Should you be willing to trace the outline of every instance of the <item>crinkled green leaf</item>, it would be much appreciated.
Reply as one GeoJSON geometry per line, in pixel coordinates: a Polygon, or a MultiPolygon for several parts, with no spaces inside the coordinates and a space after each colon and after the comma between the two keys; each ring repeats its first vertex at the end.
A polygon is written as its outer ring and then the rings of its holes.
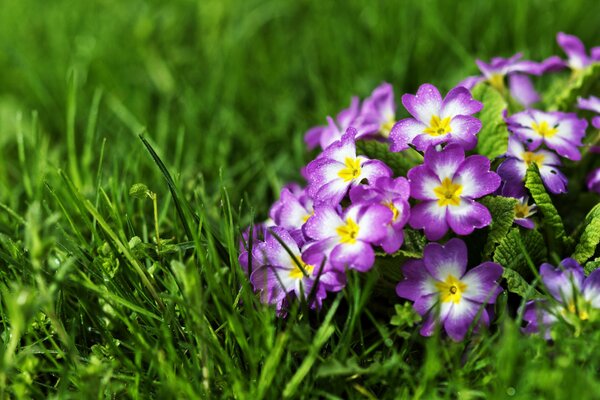
{"type": "Polygon", "coordinates": [[[572,75],[567,84],[562,91],[559,91],[552,99],[548,101],[549,109],[553,110],[570,111],[579,96],[587,96],[590,92],[591,87],[600,80],[600,63],[596,63],[591,65],[584,69],[572,75]]]}
{"type": "Polygon", "coordinates": [[[490,159],[493,159],[507,152],[508,138],[508,131],[503,116],[503,112],[507,107],[507,103],[499,92],[489,85],[484,83],[481,83],[473,88],[472,93],[474,98],[482,102],[484,106],[479,115],[482,124],[482,128],[478,135],[478,143],[474,151],[479,154],[484,155],[490,159]]]}
{"type": "Polygon", "coordinates": [[[408,170],[417,165],[421,164],[423,160],[421,155],[414,150],[410,149],[400,152],[390,152],[388,143],[371,140],[361,140],[356,143],[357,153],[372,159],[377,159],[382,161],[391,168],[395,176],[406,176],[408,170]]]}
{"type": "Polygon", "coordinates": [[[492,216],[492,222],[489,228],[488,236],[483,251],[483,258],[488,259],[491,255],[496,247],[506,236],[514,220],[514,208],[518,201],[513,198],[498,196],[488,196],[481,199],[481,203],[489,210],[492,216]]]}
{"type": "Polygon", "coordinates": [[[579,239],[579,242],[576,247],[572,257],[582,264],[594,255],[600,241],[600,204],[598,204],[589,212],[585,220],[585,228],[579,239]]]}
{"type": "Polygon", "coordinates": [[[597,259],[593,261],[590,261],[586,263],[584,269],[585,273],[589,275],[590,273],[599,268],[600,268],[600,258],[597,259]]]}
{"type": "Polygon", "coordinates": [[[546,258],[547,250],[543,237],[539,231],[515,228],[512,228],[502,240],[494,252],[493,261],[501,265],[506,269],[510,269],[516,271],[522,276],[528,277],[531,276],[531,266],[527,266],[529,261],[533,264],[533,268],[537,268],[546,258]]]}
{"type": "Polygon", "coordinates": [[[511,269],[505,268],[503,272],[503,277],[507,283],[507,288],[509,292],[515,293],[526,299],[540,296],[540,293],[535,289],[516,271],[511,269]]]}
{"type": "Polygon", "coordinates": [[[544,227],[550,231],[555,245],[570,247],[573,242],[571,238],[567,237],[565,229],[561,218],[552,202],[550,196],[546,191],[539,172],[538,166],[533,162],[526,173],[526,186],[529,190],[540,212],[543,217],[541,222],[544,227]]]}

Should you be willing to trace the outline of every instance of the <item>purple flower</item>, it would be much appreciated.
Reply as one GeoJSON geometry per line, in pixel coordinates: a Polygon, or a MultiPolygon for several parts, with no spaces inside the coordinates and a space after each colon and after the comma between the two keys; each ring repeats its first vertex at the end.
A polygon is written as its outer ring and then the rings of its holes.
{"type": "Polygon", "coordinates": [[[435,243],[430,243],[425,247],[422,260],[412,260],[405,263],[401,269],[405,279],[396,286],[396,292],[398,296],[414,301],[413,307],[425,320],[420,332],[424,336],[431,336],[437,323],[442,325],[450,338],[455,341],[462,340],[480,312],[479,323],[488,326],[490,318],[485,308],[485,304],[493,304],[501,290],[497,281],[501,278],[503,270],[501,266],[492,262],[486,262],[466,272],[467,262],[467,249],[465,244],[462,240],[455,238],[448,241],[445,246],[435,243]]]}
{"type": "Polygon", "coordinates": [[[473,99],[469,90],[463,87],[456,87],[450,91],[444,100],[436,87],[430,84],[424,84],[419,87],[416,95],[406,94],[402,96],[402,104],[413,117],[401,120],[393,126],[390,136],[391,144],[390,151],[397,152],[407,149],[409,144],[413,144],[419,151],[425,151],[429,146],[447,143],[459,143],[466,151],[474,148],[477,142],[476,134],[481,130],[481,121],[471,115],[482,110],[483,104],[473,99]]]}
{"type": "Polygon", "coordinates": [[[556,151],[560,156],[576,161],[581,159],[581,155],[577,147],[582,147],[582,140],[585,135],[585,131],[588,123],[585,119],[578,119],[575,113],[552,112],[544,112],[537,110],[527,110],[512,115],[506,119],[509,130],[515,134],[519,139],[527,143],[529,150],[535,150],[543,143],[551,149],[556,151]]]}
{"type": "Polygon", "coordinates": [[[527,229],[535,229],[535,224],[529,217],[536,213],[538,207],[534,204],[529,205],[528,202],[529,198],[526,196],[524,197],[518,198],[519,202],[515,205],[514,210],[514,223],[518,225],[527,229]]]}
{"type": "Polygon", "coordinates": [[[545,330],[558,319],[563,319],[572,323],[588,320],[593,309],[600,309],[600,270],[595,270],[585,279],[584,271],[580,264],[572,258],[562,260],[560,267],[556,268],[549,264],[545,263],[541,265],[540,270],[542,281],[548,292],[553,297],[549,300],[534,300],[527,303],[523,318],[528,323],[524,330],[529,333],[536,332],[541,328],[545,330]]]}
{"type": "Polygon", "coordinates": [[[469,77],[458,84],[471,89],[480,82],[485,81],[502,93],[505,91],[505,77],[507,77],[509,86],[510,93],[518,102],[527,107],[540,100],[540,96],[535,90],[532,81],[528,75],[541,75],[543,68],[541,64],[531,61],[521,60],[522,54],[519,53],[509,58],[494,57],[488,64],[478,59],[476,62],[483,76],[475,77],[469,77]]]}
{"type": "Polygon", "coordinates": [[[357,204],[349,207],[342,215],[333,207],[326,205],[316,207],[314,215],[308,220],[303,229],[306,236],[316,241],[309,245],[304,254],[304,261],[313,264],[320,264],[324,258],[328,259],[333,268],[343,272],[345,268],[354,269],[363,272],[369,270],[374,264],[375,256],[372,245],[379,243],[386,236],[388,223],[393,219],[393,213],[389,208],[378,204],[365,205],[357,204]]]}
{"type": "Polygon", "coordinates": [[[253,257],[260,263],[252,273],[250,280],[256,291],[260,291],[262,302],[276,305],[278,310],[283,309],[284,301],[290,294],[299,299],[302,295],[308,298],[312,291],[314,295],[311,306],[320,306],[322,299],[326,297],[326,290],[333,291],[339,290],[345,285],[344,276],[331,269],[324,269],[320,272],[320,265],[309,264],[303,261],[296,241],[283,228],[276,227],[271,228],[272,234],[268,235],[265,242],[260,243],[254,248],[253,257]],[[283,244],[288,248],[287,251],[283,244]]]}
{"type": "Polygon", "coordinates": [[[506,158],[498,168],[497,171],[504,183],[502,190],[503,196],[517,197],[521,197],[525,195],[526,191],[524,185],[524,181],[528,167],[533,163],[537,164],[543,182],[548,191],[554,194],[566,193],[567,189],[567,178],[558,168],[561,164],[559,157],[549,150],[527,151],[522,143],[512,136],[510,136],[507,149],[506,158]]]}
{"type": "MultiPolygon", "coordinates": [[[[578,107],[581,109],[589,110],[594,112],[600,115],[600,98],[591,95],[588,99],[578,98],[578,107]]],[[[592,124],[596,129],[600,129],[600,116],[595,116],[592,120],[592,124]]]]}
{"type": "Polygon", "coordinates": [[[591,49],[591,55],[588,56],[585,46],[579,38],[575,36],[559,32],[557,35],[557,41],[559,45],[567,55],[568,58],[566,62],[555,56],[548,59],[543,62],[546,71],[555,71],[568,67],[574,71],[580,70],[595,62],[600,61],[600,47],[595,47],[591,49]]]}
{"type": "Polygon", "coordinates": [[[305,242],[301,229],[303,225],[313,213],[313,200],[306,194],[304,189],[295,186],[293,187],[284,187],[281,192],[279,200],[274,203],[270,211],[270,217],[276,225],[284,228],[289,231],[291,235],[300,246],[305,242]]]}
{"type": "Polygon", "coordinates": [[[335,122],[332,117],[327,117],[328,124],[324,126],[319,126],[311,128],[305,135],[305,141],[309,149],[313,149],[319,145],[321,145],[322,149],[326,149],[331,144],[339,140],[356,119],[359,114],[359,109],[360,103],[358,97],[353,97],[349,108],[342,110],[337,116],[335,122]]]}
{"type": "Polygon", "coordinates": [[[392,175],[392,171],[383,162],[356,155],[355,136],[356,130],[350,127],[340,141],[334,143],[323,152],[319,157],[308,164],[306,168],[306,173],[308,181],[307,193],[318,203],[338,204],[345,196],[349,188],[357,185],[365,179],[371,181],[379,177],[392,175]]]}
{"type": "Polygon", "coordinates": [[[600,168],[597,168],[594,170],[587,176],[586,183],[589,190],[600,194],[600,168]]]}
{"type": "Polygon", "coordinates": [[[258,244],[263,242],[268,234],[268,227],[272,225],[270,221],[257,224],[247,228],[242,234],[242,237],[239,242],[239,250],[240,254],[238,258],[239,263],[245,273],[248,274],[250,261],[252,261],[252,270],[256,268],[260,262],[252,257],[253,250],[258,244]]]}
{"type": "Polygon", "coordinates": [[[388,137],[393,126],[396,123],[395,114],[396,107],[392,85],[388,83],[383,83],[374,90],[370,97],[364,100],[359,117],[356,122],[355,127],[359,133],[356,137],[360,137],[379,134],[384,137],[388,137]]]}
{"type": "Polygon", "coordinates": [[[410,208],[408,203],[408,199],[410,194],[410,187],[408,181],[402,177],[397,178],[381,177],[369,185],[360,185],[353,188],[350,192],[350,198],[353,203],[379,203],[389,208],[392,212],[393,216],[387,227],[387,233],[378,244],[389,254],[396,252],[403,243],[403,229],[407,222],[410,215],[410,208]]]}
{"type": "Polygon", "coordinates": [[[449,229],[460,235],[467,235],[472,233],[475,228],[482,228],[490,224],[491,216],[487,208],[473,200],[494,192],[500,185],[500,177],[495,173],[490,171],[490,162],[485,156],[475,155],[465,158],[464,150],[457,144],[451,144],[439,152],[433,147],[428,148],[424,156],[424,164],[413,168],[408,173],[411,197],[423,201],[412,208],[409,224],[416,229],[424,229],[426,237],[433,241],[441,239],[449,229]]]}

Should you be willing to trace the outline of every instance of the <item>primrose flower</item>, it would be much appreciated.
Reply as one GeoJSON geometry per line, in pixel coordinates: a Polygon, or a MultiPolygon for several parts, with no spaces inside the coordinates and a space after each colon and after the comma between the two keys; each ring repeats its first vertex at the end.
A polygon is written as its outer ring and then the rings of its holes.
{"type": "Polygon", "coordinates": [[[328,116],[327,119],[328,124],[324,126],[319,126],[311,128],[305,135],[305,141],[309,150],[316,148],[319,144],[324,150],[331,144],[339,140],[356,119],[359,115],[360,103],[358,97],[353,97],[350,106],[346,109],[342,110],[337,116],[335,120],[328,116]]]}
{"type": "Polygon", "coordinates": [[[537,164],[543,182],[548,191],[554,194],[566,193],[567,189],[567,185],[568,181],[566,177],[558,168],[561,164],[559,157],[551,151],[545,150],[539,150],[534,152],[526,150],[523,144],[511,135],[508,142],[508,147],[505,160],[501,163],[497,170],[504,183],[502,194],[506,196],[515,197],[521,197],[526,193],[524,181],[528,167],[533,163],[537,164]]]}
{"type": "Polygon", "coordinates": [[[545,300],[534,300],[527,303],[524,314],[524,319],[527,323],[523,331],[530,333],[537,332],[541,328],[545,330],[552,324],[561,318],[569,322],[575,322],[588,320],[593,311],[600,309],[600,270],[595,270],[585,279],[584,271],[580,264],[572,258],[563,259],[558,269],[547,263],[542,264],[540,268],[540,274],[542,282],[552,297],[551,301],[545,300]]]}
{"type": "Polygon", "coordinates": [[[250,262],[252,262],[252,271],[260,262],[252,257],[253,250],[258,244],[263,242],[268,235],[268,228],[272,225],[271,221],[266,221],[268,222],[259,223],[247,228],[242,234],[242,237],[239,242],[239,250],[240,254],[238,258],[239,263],[245,273],[248,274],[249,270],[250,262]]]}
{"type": "Polygon", "coordinates": [[[388,207],[378,204],[364,205],[359,204],[351,206],[341,215],[336,208],[327,205],[315,208],[315,214],[308,220],[303,229],[306,236],[316,241],[310,244],[304,252],[304,261],[315,265],[321,263],[323,259],[327,258],[332,266],[339,271],[343,271],[347,268],[363,272],[369,270],[374,265],[375,255],[372,245],[379,243],[385,236],[387,232],[387,226],[393,218],[393,213],[388,207]]]}
{"type": "Polygon", "coordinates": [[[475,155],[465,158],[464,150],[457,144],[451,144],[439,152],[433,146],[426,150],[424,157],[424,164],[413,168],[408,173],[411,197],[423,201],[412,208],[409,223],[414,229],[424,229],[427,239],[433,241],[441,239],[449,229],[460,235],[469,235],[477,228],[482,228],[490,224],[491,216],[486,207],[473,200],[482,197],[495,191],[501,183],[500,177],[495,173],[490,171],[490,162],[485,156],[475,155]]]}
{"type": "Polygon", "coordinates": [[[535,223],[528,217],[530,217],[537,212],[537,206],[534,204],[528,204],[529,197],[525,196],[525,197],[518,198],[519,202],[515,205],[514,210],[514,223],[518,225],[527,229],[535,229],[535,223]]]}
{"type": "Polygon", "coordinates": [[[576,71],[580,70],[596,62],[600,62],[600,47],[595,47],[591,49],[591,54],[588,56],[585,46],[579,38],[575,36],[559,32],[556,39],[559,45],[567,55],[568,59],[564,61],[555,56],[548,59],[543,62],[545,66],[546,71],[554,71],[569,67],[571,70],[576,71]]]}
{"type": "Polygon", "coordinates": [[[516,135],[519,139],[527,144],[529,150],[535,150],[543,143],[549,148],[555,151],[561,156],[576,161],[581,159],[581,155],[577,147],[582,147],[582,141],[588,124],[586,120],[577,118],[576,114],[572,113],[554,112],[544,112],[537,110],[527,110],[512,115],[506,119],[508,125],[508,129],[516,135]]]}
{"type": "Polygon", "coordinates": [[[304,297],[309,298],[311,291],[315,299],[310,299],[313,307],[320,306],[322,299],[326,297],[326,290],[334,291],[341,290],[345,283],[344,276],[330,269],[321,270],[320,265],[309,264],[303,261],[297,243],[284,228],[276,227],[271,229],[272,234],[268,235],[265,241],[257,245],[253,252],[253,257],[260,262],[259,266],[251,273],[250,280],[256,291],[260,291],[262,302],[276,305],[278,310],[283,309],[284,301],[290,294],[298,298],[304,297]]]}
{"type": "Polygon", "coordinates": [[[430,84],[424,84],[419,87],[416,95],[406,94],[402,96],[402,104],[413,117],[401,120],[394,125],[390,134],[391,145],[390,151],[397,152],[407,149],[409,144],[413,144],[419,151],[425,151],[429,146],[447,143],[458,143],[466,150],[471,150],[476,146],[477,140],[476,134],[481,130],[481,121],[471,115],[480,111],[483,106],[480,102],[474,99],[468,89],[461,87],[456,87],[450,91],[444,100],[436,87],[430,84]]]}
{"type": "Polygon", "coordinates": [[[485,81],[502,93],[505,91],[505,76],[508,80],[509,90],[512,97],[527,108],[540,100],[540,96],[535,90],[532,81],[528,75],[541,75],[543,69],[541,64],[531,61],[521,60],[522,54],[518,53],[512,57],[508,58],[495,57],[491,59],[490,63],[486,63],[480,60],[476,61],[477,65],[482,73],[482,76],[470,77],[458,84],[471,89],[477,84],[485,81]]]}
{"type": "Polygon", "coordinates": [[[353,128],[349,128],[340,141],[334,143],[324,151],[319,157],[308,164],[305,171],[308,181],[307,193],[318,203],[328,203],[336,205],[343,199],[349,188],[358,185],[365,179],[370,182],[382,176],[392,176],[392,170],[380,160],[372,160],[356,154],[355,137],[357,131],[353,128]]]}
{"type": "Polygon", "coordinates": [[[370,97],[364,100],[360,113],[355,126],[359,133],[359,137],[378,134],[384,137],[388,137],[392,128],[396,122],[395,115],[396,106],[394,98],[393,88],[391,84],[387,83],[383,83],[374,90],[370,97]]]}
{"type": "Polygon", "coordinates": [[[433,242],[425,246],[422,260],[412,260],[405,263],[401,269],[405,279],[396,286],[396,295],[414,302],[413,309],[425,319],[420,332],[423,336],[432,336],[436,324],[441,324],[451,339],[455,341],[462,340],[480,312],[479,324],[489,325],[489,317],[485,305],[494,303],[501,289],[498,283],[503,271],[501,266],[492,262],[485,262],[467,272],[467,247],[462,240],[455,238],[442,245],[433,242]]]}
{"type": "Polygon", "coordinates": [[[600,168],[598,168],[594,170],[587,176],[586,183],[589,190],[600,194],[600,168]]]}
{"type": "Polygon", "coordinates": [[[408,203],[408,199],[410,194],[410,187],[408,181],[402,177],[395,178],[381,177],[368,185],[360,185],[353,188],[350,192],[350,198],[353,204],[360,203],[379,203],[389,208],[393,214],[391,221],[387,225],[387,234],[378,243],[389,255],[395,252],[402,246],[404,237],[403,229],[407,222],[410,215],[410,207],[408,203]]]}
{"type": "Polygon", "coordinates": [[[303,225],[313,213],[313,200],[307,195],[303,189],[284,187],[281,191],[280,197],[278,201],[274,203],[270,211],[270,217],[276,225],[284,228],[289,231],[291,235],[300,246],[305,242],[301,229],[303,225]]]}
{"type": "MultiPolygon", "coordinates": [[[[588,99],[578,98],[578,107],[581,109],[589,110],[594,112],[600,114],[600,98],[591,95],[588,99]]],[[[600,115],[593,118],[592,119],[592,124],[596,129],[600,129],[600,115]]]]}

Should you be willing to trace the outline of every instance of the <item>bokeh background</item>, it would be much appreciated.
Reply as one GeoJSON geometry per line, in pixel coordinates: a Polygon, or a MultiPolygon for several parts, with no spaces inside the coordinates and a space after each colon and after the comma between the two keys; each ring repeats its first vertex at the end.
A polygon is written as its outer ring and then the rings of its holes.
{"type": "Polygon", "coordinates": [[[10,204],[18,203],[25,189],[19,186],[21,169],[16,161],[18,130],[26,144],[47,148],[47,166],[68,169],[69,144],[78,161],[69,172],[80,175],[80,186],[93,185],[101,146],[105,138],[104,171],[126,186],[142,180],[158,192],[164,185],[137,137],[140,132],[148,136],[171,168],[189,188],[204,182],[209,194],[223,184],[229,187],[234,205],[245,197],[263,215],[284,181],[300,179],[299,168],[312,156],[304,149],[303,132],[347,106],[352,95],[364,97],[383,80],[393,83],[398,97],[428,81],[447,91],[465,76],[477,72],[474,60],[523,52],[525,57],[538,60],[561,52],[554,40],[558,30],[577,35],[589,46],[600,45],[600,3],[596,0],[544,0],[454,1],[432,0],[376,1],[277,0],[129,1],[109,0],[71,1],[0,0],[0,147],[3,159],[0,165],[1,188],[11,199],[10,204]],[[41,134],[34,134],[22,127],[34,123],[37,116],[41,134]],[[74,140],[68,143],[70,119],[74,140]]]}

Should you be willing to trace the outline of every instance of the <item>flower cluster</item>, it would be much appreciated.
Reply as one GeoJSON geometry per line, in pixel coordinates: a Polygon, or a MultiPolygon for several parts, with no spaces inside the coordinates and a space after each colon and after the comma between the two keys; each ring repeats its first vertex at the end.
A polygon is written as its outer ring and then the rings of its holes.
{"type": "MultiPolygon", "coordinates": [[[[577,98],[578,109],[555,111],[533,108],[535,104],[548,104],[548,100],[534,89],[534,78],[569,68],[581,77],[600,60],[599,48],[593,48],[589,55],[579,39],[561,32],[556,39],[569,58],[554,56],[540,62],[523,60],[521,53],[509,58],[493,58],[490,62],[476,61],[482,75],[468,77],[444,96],[433,84],[422,84],[415,94],[402,94],[401,103],[409,117],[398,120],[393,86],[384,82],[362,101],[353,96],[349,107],[305,134],[307,148],[320,150],[302,170],[307,186],[291,184],[282,189],[269,214],[270,219],[247,230],[242,236],[239,262],[263,302],[273,305],[282,316],[293,301],[306,301],[310,307],[321,307],[329,293],[344,290],[349,270],[365,273],[377,266],[379,259],[396,260],[403,277],[396,287],[397,296],[412,301],[414,310],[422,317],[421,335],[430,336],[438,326],[453,340],[462,340],[467,333],[490,325],[504,267],[490,260],[496,245],[505,239],[493,230],[504,229],[502,234],[535,231],[544,215],[538,215],[537,194],[528,188],[528,174],[537,173],[547,193],[564,196],[570,186],[565,167],[586,164],[588,190],[600,193],[600,171],[597,161],[600,121],[600,97],[577,98]],[[506,108],[485,113],[489,105],[479,93],[492,92],[506,108]],[[500,203],[509,209],[501,213],[488,207],[500,203]],[[468,270],[468,260],[482,260],[478,265],[468,270]],[[591,112],[591,132],[584,114],[591,112]],[[487,151],[490,141],[499,151],[487,151]],[[486,144],[481,145],[482,135],[486,135],[486,144]]],[[[552,298],[528,303],[525,318],[528,332],[536,331],[565,315],[577,314],[581,320],[600,304],[597,272],[585,280],[582,267],[573,260],[566,258],[560,270],[543,263],[540,274],[552,298]]]]}

